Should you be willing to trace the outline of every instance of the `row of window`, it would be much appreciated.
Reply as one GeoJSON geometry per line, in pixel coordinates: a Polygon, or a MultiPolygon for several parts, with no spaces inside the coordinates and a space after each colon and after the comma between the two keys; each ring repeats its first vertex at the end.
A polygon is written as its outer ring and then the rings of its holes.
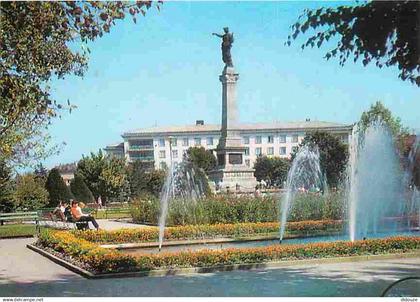
{"type": "MultiPolygon", "coordinates": [[[[214,143],[213,137],[207,137],[205,141],[207,146],[211,146],[215,144],[214,143]]],[[[195,138],[193,139],[194,143],[194,146],[198,146],[202,145],[202,138],[195,138]]],[[[189,138],[183,138],[182,141],[182,146],[190,146],[190,142],[189,138]]],[[[171,138],[170,141],[171,141],[171,145],[174,147],[178,146],[178,139],[176,138],[171,138]]],[[[165,147],[166,141],[164,138],[160,138],[158,143],[159,145],[159,147],[165,147]]]]}
{"type": "MultiPolygon", "coordinates": [[[[275,155],[275,152],[274,147],[267,147],[266,151],[266,155],[275,155]]],[[[256,149],[255,147],[255,155],[257,156],[264,155],[263,151],[261,147],[257,147],[256,149]]],[[[280,147],[279,150],[279,155],[286,155],[287,151],[286,147],[280,147]]],[[[175,159],[179,157],[179,153],[178,150],[172,150],[172,158],[175,159]]],[[[164,150],[160,150],[159,153],[159,158],[164,159],[162,158],[166,158],[166,151],[164,150]]],[[[246,156],[250,155],[250,151],[247,147],[245,150],[245,154],[246,156]]],[[[293,146],[292,148],[292,152],[294,152],[297,150],[297,146],[293,146]]]]}
{"type": "MultiPolygon", "coordinates": [[[[254,141],[255,144],[261,144],[262,142],[262,136],[255,136],[254,141]]],[[[286,140],[287,136],[285,135],[280,135],[279,138],[279,143],[286,143],[286,140]]],[[[267,138],[267,143],[274,143],[274,136],[272,135],[268,135],[267,138]]],[[[292,135],[291,138],[292,143],[297,143],[298,141],[298,135],[292,135]]],[[[244,137],[243,139],[243,143],[246,145],[250,143],[250,137],[244,137]]]]}
{"type": "MultiPolygon", "coordinates": [[[[206,140],[206,145],[211,147],[214,143],[213,137],[207,137],[206,140]]],[[[195,146],[199,146],[202,145],[202,138],[194,138],[193,140],[195,146]]],[[[255,144],[262,144],[262,136],[255,136],[254,141],[255,144]]],[[[182,141],[182,146],[189,146],[190,142],[189,138],[183,138],[182,141]]],[[[159,147],[165,147],[166,143],[166,139],[162,138],[160,139],[159,140],[159,147]]],[[[279,143],[286,143],[286,135],[280,135],[279,138],[279,143]]],[[[274,143],[274,137],[273,135],[269,135],[268,137],[267,135],[267,142],[270,143],[274,143]]],[[[292,143],[297,143],[298,141],[298,135],[292,135],[291,138],[292,143]]],[[[171,141],[172,146],[178,146],[178,139],[176,138],[172,138],[171,141]]],[[[245,145],[250,143],[250,137],[244,137],[243,142],[245,145]]]]}
{"type": "MultiPolygon", "coordinates": [[[[273,147],[267,147],[266,151],[266,155],[275,155],[275,148],[273,147]]],[[[257,156],[264,155],[263,151],[261,147],[257,147],[256,149],[255,147],[255,155],[257,156]]],[[[286,147],[280,147],[279,150],[279,155],[285,155],[287,154],[287,150],[286,147]]],[[[249,148],[246,148],[245,151],[245,155],[250,155],[250,151],[249,148]]],[[[297,146],[293,146],[292,148],[292,152],[294,152],[296,151],[298,147],[297,146]]]]}

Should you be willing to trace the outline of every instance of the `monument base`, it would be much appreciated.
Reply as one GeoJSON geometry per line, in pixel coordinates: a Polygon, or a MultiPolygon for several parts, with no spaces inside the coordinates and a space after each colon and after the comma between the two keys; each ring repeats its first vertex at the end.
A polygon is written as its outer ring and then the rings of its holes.
{"type": "Polygon", "coordinates": [[[255,170],[245,165],[244,164],[245,147],[232,146],[230,147],[219,148],[215,150],[217,157],[218,165],[216,169],[208,173],[210,179],[214,184],[216,190],[235,192],[235,191],[246,192],[254,192],[257,182],[254,173],[255,170]]]}
{"type": "Polygon", "coordinates": [[[257,184],[256,178],[254,176],[254,169],[245,167],[238,167],[234,169],[223,168],[208,172],[210,180],[214,182],[216,191],[229,192],[254,192],[257,184]]]}

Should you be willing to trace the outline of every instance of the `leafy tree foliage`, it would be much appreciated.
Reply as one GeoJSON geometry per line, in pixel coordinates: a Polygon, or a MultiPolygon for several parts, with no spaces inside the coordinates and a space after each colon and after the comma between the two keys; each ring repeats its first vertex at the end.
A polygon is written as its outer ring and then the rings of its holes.
{"type": "Polygon", "coordinates": [[[358,126],[360,131],[364,132],[369,125],[376,121],[381,121],[387,125],[394,136],[395,137],[402,135],[408,135],[409,133],[408,129],[402,125],[400,117],[394,117],[389,109],[384,106],[382,102],[379,101],[371,106],[369,110],[362,113],[358,126]]]}
{"type": "Polygon", "coordinates": [[[72,193],[76,200],[86,203],[94,202],[94,198],[92,193],[89,189],[84,181],[83,177],[77,173],[75,173],[74,178],[70,183],[70,188],[72,193]]]}
{"type": "Polygon", "coordinates": [[[38,182],[33,174],[27,174],[22,176],[18,176],[17,178],[15,191],[13,193],[13,199],[18,210],[35,210],[44,207],[48,204],[49,200],[49,196],[48,192],[39,181],[38,182]]]}
{"type": "Polygon", "coordinates": [[[57,168],[52,168],[49,173],[46,181],[45,186],[49,194],[49,206],[54,207],[58,205],[60,201],[68,201],[73,198],[73,196],[64,181],[59,172],[57,168]]]}
{"type": "Polygon", "coordinates": [[[333,57],[339,57],[340,66],[344,64],[352,54],[355,62],[361,59],[364,66],[374,61],[378,68],[396,66],[399,70],[399,78],[406,80],[420,87],[420,51],[419,47],[420,31],[419,21],[420,7],[420,2],[407,0],[403,1],[385,1],[375,0],[352,6],[340,6],[336,8],[322,8],[314,10],[305,10],[296,23],[292,27],[292,33],[287,42],[290,45],[292,39],[296,39],[300,34],[305,34],[310,28],[315,33],[302,45],[302,49],[309,46],[318,48],[329,40],[337,41],[337,45],[324,56],[327,60],[333,57]]]}
{"type": "Polygon", "coordinates": [[[150,169],[150,167],[144,163],[140,161],[135,161],[128,166],[128,181],[129,179],[131,197],[136,197],[141,196],[148,193],[153,195],[158,196],[160,192],[164,182],[165,176],[165,172],[161,170],[150,169]]]}
{"type": "Polygon", "coordinates": [[[193,163],[195,167],[197,167],[202,169],[206,172],[207,172],[214,169],[216,165],[216,159],[212,152],[208,150],[207,150],[203,147],[190,147],[184,156],[184,160],[193,163]]]}
{"type": "Polygon", "coordinates": [[[15,205],[12,198],[13,184],[11,178],[11,170],[4,161],[0,161],[0,212],[10,212],[14,209],[15,205]]]}
{"type": "MultiPolygon", "coordinates": [[[[327,178],[328,185],[331,187],[335,187],[339,186],[346,168],[348,157],[348,147],[337,138],[330,133],[319,131],[315,131],[307,134],[306,135],[301,143],[300,142],[299,148],[305,145],[309,145],[311,147],[317,146],[320,154],[320,165],[322,170],[327,178]]],[[[299,149],[292,154],[292,160],[296,155],[299,149]]]]}
{"type": "MultiPolygon", "coordinates": [[[[130,16],[136,23],[136,17],[140,14],[145,15],[147,10],[152,6],[152,1],[123,2],[75,1],[35,2],[26,1],[16,2],[9,2],[1,1],[0,6],[1,21],[0,36],[0,93],[1,97],[0,108],[0,154],[2,158],[8,160],[22,156],[26,158],[30,156],[45,156],[45,142],[44,138],[47,124],[65,108],[71,110],[75,107],[68,102],[57,101],[51,96],[48,84],[50,80],[55,78],[62,79],[68,75],[82,76],[86,70],[89,50],[87,43],[109,32],[118,20],[130,16]]],[[[156,4],[159,9],[161,1],[156,4]]]]}
{"type": "Polygon", "coordinates": [[[89,157],[84,157],[78,162],[76,171],[81,176],[82,176],[86,184],[93,194],[96,200],[100,195],[104,204],[109,199],[117,199],[121,201],[127,198],[129,194],[129,185],[124,160],[113,157],[106,157],[101,150],[96,154],[92,152],[89,157]]]}
{"type": "Polygon", "coordinates": [[[258,181],[264,180],[269,186],[281,187],[284,181],[286,181],[288,171],[290,167],[290,161],[287,159],[276,157],[259,156],[256,161],[254,165],[255,170],[254,175],[258,181]]]}

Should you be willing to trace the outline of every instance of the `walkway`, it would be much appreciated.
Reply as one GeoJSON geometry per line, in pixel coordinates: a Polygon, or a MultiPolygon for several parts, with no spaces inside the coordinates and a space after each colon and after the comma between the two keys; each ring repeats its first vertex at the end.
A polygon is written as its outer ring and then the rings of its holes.
{"type": "MultiPolygon", "coordinates": [[[[180,276],[87,280],[50,261],[25,247],[26,244],[31,242],[35,239],[0,240],[0,253],[2,257],[0,264],[0,296],[114,296],[230,296],[378,296],[388,284],[395,280],[408,276],[420,275],[420,258],[360,262],[316,265],[303,265],[277,269],[246,271],[238,271],[180,276]]],[[[410,281],[400,292],[420,295],[420,283],[415,281],[410,281]]]]}

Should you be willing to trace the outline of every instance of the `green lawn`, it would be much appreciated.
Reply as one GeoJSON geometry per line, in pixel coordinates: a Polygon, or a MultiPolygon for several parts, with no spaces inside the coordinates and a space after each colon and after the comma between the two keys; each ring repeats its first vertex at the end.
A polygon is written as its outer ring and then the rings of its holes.
{"type": "Polygon", "coordinates": [[[12,237],[27,236],[31,236],[35,234],[36,232],[36,226],[33,224],[5,224],[7,225],[0,226],[0,238],[12,237]]]}

